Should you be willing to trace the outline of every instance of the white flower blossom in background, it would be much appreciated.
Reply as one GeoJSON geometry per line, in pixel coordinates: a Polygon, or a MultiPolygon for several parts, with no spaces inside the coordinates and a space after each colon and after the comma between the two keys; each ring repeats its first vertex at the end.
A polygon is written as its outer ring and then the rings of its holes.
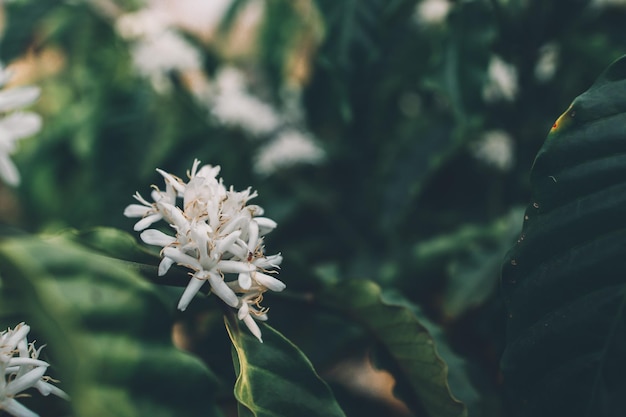
{"type": "MultiPolygon", "coordinates": [[[[9,156],[16,151],[16,144],[18,140],[28,137],[36,133],[41,129],[42,121],[39,115],[31,112],[17,111],[21,108],[30,105],[39,97],[40,89],[34,86],[26,86],[22,87],[16,87],[0,90],[0,178],[6,183],[12,186],[17,186],[20,182],[20,174],[9,156]]],[[[0,65],[0,88],[4,87],[10,78],[12,73],[0,65]]]]}
{"type": "Polygon", "coordinates": [[[271,105],[250,94],[247,90],[247,86],[245,74],[237,68],[230,66],[225,66],[218,71],[215,81],[215,93],[212,98],[210,107],[212,116],[220,123],[227,126],[238,127],[255,136],[259,136],[269,134],[280,126],[282,122],[280,115],[271,105]]]}
{"type": "Polygon", "coordinates": [[[474,157],[488,165],[492,166],[503,172],[509,171],[513,167],[514,159],[514,140],[508,133],[502,130],[493,130],[485,133],[483,137],[475,144],[472,150],[474,157]]]}
{"type": "Polygon", "coordinates": [[[417,4],[415,8],[414,17],[415,22],[420,25],[432,26],[439,25],[445,22],[453,4],[448,0],[423,0],[417,4]]]}
{"type": "Polygon", "coordinates": [[[260,149],[255,158],[255,162],[253,168],[256,173],[267,176],[279,170],[298,164],[318,164],[324,160],[325,156],[325,152],[315,141],[310,135],[298,130],[290,129],[280,132],[275,138],[260,149]]]}
{"type": "Polygon", "coordinates": [[[147,78],[152,83],[153,87],[157,92],[166,93],[172,88],[168,75],[173,72],[198,71],[202,70],[202,57],[200,51],[175,30],[172,24],[172,17],[165,9],[153,7],[144,9],[134,12],[117,16],[115,23],[115,29],[120,36],[130,42],[130,51],[133,65],[140,76],[147,78]]]}
{"type": "Polygon", "coordinates": [[[0,380],[0,410],[16,417],[38,417],[38,415],[21,404],[15,399],[20,396],[28,396],[20,393],[33,387],[45,396],[52,394],[64,399],[70,399],[66,393],[51,383],[56,381],[45,374],[50,364],[38,358],[43,346],[36,349],[33,343],[28,343],[27,336],[31,328],[24,323],[20,323],[13,329],[9,329],[0,333],[0,368],[3,376],[0,380]]]}
{"type": "Polygon", "coordinates": [[[200,52],[178,33],[172,30],[167,30],[157,35],[138,40],[131,47],[131,54],[134,67],[140,75],[150,80],[155,90],[162,93],[169,91],[171,87],[168,75],[173,72],[198,71],[202,69],[202,58],[200,52]]]}
{"type": "Polygon", "coordinates": [[[137,11],[119,16],[116,21],[116,28],[119,34],[127,39],[136,38],[142,36],[155,36],[170,28],[179,28],[201,36],[204,39],[211,38],[217,30],[221,21],[234,0],[148,0],[145,7],[137,11]]]}
{"type": "Polygon", "coordinates": [[[200,162],[195,160],[187,182],[162,170],[156,169],[165,179],[165,191],[154,186],[151,196],[153,201],[149,202],[138,193],[134,196],[140,204],[131,204],[124,211],[124,216],[141,218],[134,226],[135,231],[142,231],[140,237],[147,244],[162,247],[162,260],[157,271],[160,276],[165,274],[174,263],[192,270],[191,278],[179,301],[178,308],[184,311],[200,288],[208,281],[212,292],[227,304],[238,310],[238,317],[261,342],[261,332],[255,320],[267,320],[267,309],[260,306],[265,291],[282,291],[286,285],[273,276],[282,261],[281,254],[268,256],[264,254],[263,236],[276,228],[276,222],[263,216],[263,210],[260,206],[247,203],[258,195],[250,189],[238,192],[224,186],[222,179],[216,178],[221,167],[208,165],[199,167],[200,162]],[[170,235],[155,229],[147,229],[150,225],[163,219],[174,229],[175,235],[170,235]],[[182,198],[182,208],[176,204],[182,198]]]}
{"type": "Polygon", "coordinates": [[[488,102],[494,102],[502,100],[513,101],[517,95],[518,89],[518,77],[516,68],[512,65],[507,63],[499,57],[494,55],[489,62],[488,71],[488,79],[486,84],[483,89],[483,97],[488,102]]]}
{"type": "Polygon", "coordinates": [[[554,42],[543,45],[539,50],[539,56],[534,69],[534,74],[536,79],[541,82],[547,82],[553,78],[557,70],[559,58],[559,46],[554,42]]]}

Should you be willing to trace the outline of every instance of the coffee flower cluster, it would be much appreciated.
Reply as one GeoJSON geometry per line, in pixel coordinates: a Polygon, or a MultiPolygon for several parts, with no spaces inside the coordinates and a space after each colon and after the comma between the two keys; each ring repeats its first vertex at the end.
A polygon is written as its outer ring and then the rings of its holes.
{"type": "Polygon", "coordinates": [[[52,394],[65,399],[69,399],[66,393],[51,383],[55,381],[45,374],[49,366],[47,362],[39,359],[40,352],[43,347],[36,349],[33,343],[28,343],[27,336],[31,328],[24,323],[20,323],[13,329],[9,329],[0,333],[0,369],[3,376],[0,380],[0,410],[17,417],[38,417],[38,415],[18,402],[15,398],[19,396],[28,396],[20,393],[30,388],[35,388],[44,396],[52,394]]]}
{"type": "Polygon", "coordinates": [[[137,192],[134,197],[140,204],[131,204],[124,211],[124,216],[141,218],[134,226],[135,231],[142,231],[140,237],[145,243],[162,247],[162,259],[157,273],[162,276],[175,264],[192,269],[191,278],[178,304],[179,310],[185,310],[194,296],[207,281],[210,285],[211,291],[227,304],[238,310],[238,317],[261,342],[261,332],[255,320],[267,320],[267,309],[260,306],[264,294],[267,290],[282,291],[286,285],[273,276],[282,260],[281,254],[268,256],[264,254],[263,236],[273,230],[277,224],[263,215],[263,210],[260,206],[247,203],[258,194],[250,189],[238,192],[224,186],[222,179],[216,179],[221,167],[208,165],[200,167],[200,161],[195,160],[187,183],[175,176],[158,169],[165,181],[165,191],[153,185],[152,198],[153,202],[149,202],[137,192]],[[163,220],[175,230],[174,237],[156,229],[147,229],[151,224],[163,220]],[[176,203],[182,198],[182,210],[176,203]]]}

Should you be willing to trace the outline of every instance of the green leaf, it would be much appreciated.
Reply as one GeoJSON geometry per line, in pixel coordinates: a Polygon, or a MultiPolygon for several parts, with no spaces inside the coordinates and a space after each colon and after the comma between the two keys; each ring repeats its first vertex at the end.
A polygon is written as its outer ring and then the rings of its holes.
{"type": "Polygon", "coordinates": [[[516,208],[506,215],[485,226],[468,225],[449,235],[439,236],[432,240],[418,246],[422,255],[439,257],[444,256],[449,258],[446,263],[448,282],[443,297],[442,310],[449,319],[458,317],[468,310],[481,305],[494,293],[498,283],[502,258],[519,233],[522,212],[521,208],[516,208]]]}
{"type": "Polygon", "coordinates": [[[281,334],[269,326],[261,324],[264,343],[260,342],[245,329],[240,329],[237,323],[232,323],[227,320],[226,324],[233,346],[233,360],[237,377],[234,392],[239,404],[239,416],[252,415],[258,417],[294,416],[321,417],[345,416],[325,382],[320,378],[307,358],[300,350],[281,334]]]}
{"type": "Polygon", "coordinates": [[[502,274],[502,289],[508,311],[507,346],[502,359],[502,365],[513,415],[538,417],[559,415],[598,416],[626,415],[623,394],[626,390],[626,291],[626,216],[626,142],[624,138],[624,125],[626,121],[626,56],[612,64],[588,91],[578,97],[554,125],[535,161],[531,174],[532,202],[526,211],[523,229],[518,243],[505,257],[502,274]]]}
{"type": "Polygon", "coordinates": [[[155,265],[159,263],[160,259],[157,253],[150,252],[146,247],[139,245],[134,236],[124,231],[118,229],[103,227],[98,227],[80,231],[72,229],[65,232],[67,238],[77,242],[86,247],[101,253],[105,255],[129,261],[155,265]]]}
{"type": "Polygon", "coordinates": [[[320,302],[347,315],[365,327],[376,339],[393,362],[393,366],[389,369],[397,380],[397,390],[403,394],[408,406],[418,414],[424,409],[433,417],[452,417],[467,416],[467,407],[453,394],[449,382],[449,367],[439,354],[436,341],[410,308],[385,300],[379,286],[371,281],[360,280],[344,281],[320,295],[320,302]]]}
{"type": "Polygon", "coordinates": [[[62,384],[72,397],[71,405],[77,415],[88,416],[220,416],[211,397],[216,387],[215,377],[204,364],[197,359],[175,348],[171,341],[171,313],[155,287],[141,278],[123,263],[90,252],[63,237],[45,240],[31,238],[4,240],[0,246],[0,273],[6,286],[13,290],[28,312],[29,322],[47,344],[62,384]]]}

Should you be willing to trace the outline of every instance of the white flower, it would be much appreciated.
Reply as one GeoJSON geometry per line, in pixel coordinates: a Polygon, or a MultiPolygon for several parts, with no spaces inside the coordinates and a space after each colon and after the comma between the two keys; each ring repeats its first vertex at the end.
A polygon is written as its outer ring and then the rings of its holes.
{"type": "Polygon", "coordinates": [[[450,11],[452,4],[447,0],[424,0],[416,5],[414,16],[415,23],[431,26],[438,25],[444,23],[450,11]]]}
{"type": "Polygon", "coordinates": [[[507,171],[512,168],[514,160],[514,148],[513,150],[514,140],[507,132],[500,130],[493,130],[485,133],[483,137],[475,145],[472,150],[475,157],[480,160],[502,171],[507,171]]]}
{"type": "Polygon", "coordinates": [[[290,129],[281,132],[276,138],[261,148],[255,158],[254,170],[261,175],[269,175],[281,169],[298,164],[319,164],[325,157],[325,152],[314,140],[311,136],[303,132],[296,130],[290,129]]]}
{"type": "Polygon", "coordinates": [[[554,42],[543,45],[539,50],[539,56],[534,69],[535,78],[542,82],[546,82],[553,78],[557,70],[559,58],[559,46],[554,42]]]}
{"type": "Polygon", "coordinates": [[[199,161],[195,160],[186,182],[162,170],[157,170],[165,179],[165,192],[154,187],[151,204],[137,193],[134,197],[142,204],[131,204],[124,211],[124,216],[141,218],[135,225],[135,230],[143,230],[140,236],[145,243],[162,247],[162,258],[157,274],[164,275],[174,263],[192,270],[191,278],[179,301],[178,308],[184,311],[198,291],[208,282],[212,292],[228,305],[238,310],[238,316],[261,342],[260,330],[253,319],[266,320],[267,309],[258,306],[266,291],[282,291],[286,285],[274,276],[282,260],[281,254],[268,256],[264,254],[263,236],[272,231],[277,225],[273,220],[263,216],[263,208],[247,203],[258,195],[250,189],[238,192],[231,187],[227,189],[222,180],[217,178],[221,167],[208,165],[201,167],[199,161]],[[173,236],[158,230],[145,228],[160,220],[166,221],[175,232],[173,236]]]}
{"type": "Polygon", "coordinates": [[[488,70],[488,79],[486,84],[483,89],[483,96],[487,102],[495,102],[501,100],[511,101],[515,99],[518,89],[518,78],[516,68],[512,65],[505,62],[500,57],[493,55],[489,63],[488,70]]]}
{"type": "MultiPolygon", "coordinates": [[[[20,174],[9,156],[15,152],[17,141],[32,135],[39,131],[42,123],[40,115],[30,112],[14,112],[17,110],[31,104],[38,98],[40,91],[38,87],[30,86],[25,87],[17,87],[6,89],[0,91],[0,177],[6,183],[13,186],[19,185],[20,181],[20,174]]],[[[3,87],[10,78],[12,73],[0,66],[0,87],[3,87]]]]}
{"type": "Polygon", "coordinates": [[[13,329],[9,329],[0,333],[0,371],[3,376],[0,380],[0,410],[17,417],[38,417],[38,415],[21,404],[15,399],[22,392],[30,388],[35,388],[44,396],[52,394],[64,399],[69,399],[68,394],[49,382],[57,382],[45,374],[49,365],[47,362],[38,359],[41,350],[44,346],[36,349],[33,343],[28,343],[27,336],[31,328],[24,323],[20,323],[13,329]]]}
{"type": "Polygon", "coordinates": [[[255,136],[267,135],[278,128],[282,122],[281,118],[276,110],[269,104],[250,94],[247,90],[245,75],[239,70],[229,65],[220,69],[216,77],[216,91],[211,104],[211,114],[220,123],[227,126],[239,127],[255,136]]]}
{"type": "Polygon", "coordinates": [[[179,34],[172,30],[167,30],[160,33],[137,40],[131,47],[131,53],[134,66],[140,75],[149,79],[157,92],[167,92],[171,86],[167,75],[172,72],[182,72],[190,70],[200,70],[202,67],[202,60],[200,52],[179,34]]]}

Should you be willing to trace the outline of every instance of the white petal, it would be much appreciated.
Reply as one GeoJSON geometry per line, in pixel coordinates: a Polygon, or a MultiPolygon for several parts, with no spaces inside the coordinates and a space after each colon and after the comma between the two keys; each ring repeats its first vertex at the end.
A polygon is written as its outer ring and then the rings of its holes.
{"type": "Polygon", "coordinates": [[[12,141],[30,136],[36,133],[41,129],[42,123],[41,116],[35,113],[29,112],[18,112],[9,115],[0,120],[0,130],[8,136],[12,141]]]}
{"type": "Polygon", "coordinates": [[[35,385],[35,383],[41,379],[47,370],[47,366],[40,366],[31,370],[24,375],[8,383],[5,389],[5,394],[9,396],[17,395],[16,394],[35,385]]]}
{"type": "Polygon", "coordinates": [[[228,260],[222,260],[218,262],[217,267],[223,273],[234,273],[251,272],[255,270],[255,266],[249,263],[245,262],[228,260]]]}
{"type": "Polygon", "coordinates": [[[136,231],[141,231],[145,229],[154,223],[162,219],[162,215],[158,213],[157,213],[150,215],[140,220],[134,225],[133,229],[136,231]]]}
{"type": "Polygon", "coordinates": [[[223,238],[217,242],[217,250],[219,253],[223,253],[230,250],[239,237],[241,233],[241,231],[235,231],[223,238]]]}
{"type": "Polygon", "coordinates": [[[180,233],[186,233],[190,228],[189,222],[182,211],[177,207],[171,204],[162,201],[157,202],[157,206],[165,219],[170,224],[177,228],[180,233]]]}
{"type": "Polygon", "coordinates": [[[7,339],[4,344],[12,349],[16,347],[20,341],[26,338],[30,330],[30,326],[29,326],[22,322],[15,327],[12,331],[8,333],[9,335],[7,339]]]}
{"type": "Polygon", "coordinates": [[[38,98],[40,91],[39,87],[31,86],[19,87],[6,90],[0,92],[0,112],[4,112],[21,108],[30,105],[38,98]]]}
{"type": "Polygon", "coordinates": [[[170,268],[174,263],[174,260],[170,259],[171,258],[164,257],[161,261],[158,268],[158,276],[162,276],[165,275],[170,268]]]}
{"type": "Polygon", "coordinates": [[[45,396],[52,394],[63,399],[68,400],[70,399],[69,395],[55,385],[48,383],[44,381],[40,381],[36,383],[35,388],[38,389],[41,394],[45,396]]]}
{"type": "Polygon", "coordinates": [[[258,272],[252,274],[253,279],[259,284],[273,291],[278,292],[282,291],[286,288],[285,284],[279,280],[271,276],[258,272]]]}
{"type": "Polygon", "coordinates": [[[198,171],[196,175],[196,176],[208,178],[216,178],[219,173],[221,169],[220,165],[214,166],[208,164],[203,166],[198,171]]]}
{"type": "Polygon", "coordinates": [[[259,227],[256,221],[254,219],[249,222],[248,229],[248,250],[252,253],[254,253],[257,245],[258,244],[259,232],[259,227]]]}
{"type": "Polygon", "coordinates": [[[4,154],[0,154],[0,176],[4,182],[11,186],[15,186],[19,185],[20,181],[20,176],[18,171],[16,167],[8,155],[4,154]]]}
{"type": "Polygon", "coordinates": [[[176,238],[168,235],[158,230],[154,229],[148,229],[143,231],[140,235],[140,237],[146,244],[164,247],[171,244],[171,243],[175,242],[176,238]]]}
{"type": "Polygon", "coordinates": [[[257,266],[258,268],[267,269],[271,267],[274,268],[278,268],[284,258],[279,254],[269,256],[260,258],[254,259],[253,264],[257,266]]]}
{"type": "Polygon", "coordinates": [[[238,274],[238,283],[241,288],[241,289],[246,290],[250,288],[252,283],[250,273],[246,272],[243,272],[238,274]]]}
{"type": "Polygon", "coordinates": [[[193,163],[192,166],[191,173],[190,171],[189,175],[192,179],[196,174],[199,164],[200,166],[201,161],[196,158],[195,158],[193,163]]]}
{"type": "Polygon", "coordinates": [[[45,361],[28,357],[12,357],[9,361],[9,366],[23,366],[23,365],[39,367],[38,366],[46,367],[50,365],[45,361]]]}
{"type": "Polygon", "coordinates": [[[187,286],[178,304],[178,310],[184,311],[187,307],[193,298],[203,285],[207,281],[194,277],[192,277],[187,286]]]}
{"type": "Polygon", "coordinates": [[[236,230],[243,229],[248,221],[249,221],[249,217],[247,216],[241,215],[236,218],[229,221],[221,231],[221,233],[222,233],[226,235],[231,233],[236,230]]]}
{"type": "Polygon", "coordinates": [[[15,417],[39,417],[39,415],[30,410],[15,400],[10,398],[0,402],[0,409],[5,411],[9,414],[15,417]]]}
{"type": "Polygon", "coordinates": [[[226,303],[232,307],[236,307],[239,303],[239,299],[233,291],[223,280],[219,275],[215,274],[210,274],[209,279],[213,292],[221,299],[226,303]]]}
{"type": "Polygon", "coordinates": [[[124,210],[124,211],[123,215],[130,218],[137,217],[142,217],[146,215],[153,208],[137,204],[129,204],[124,210]]]}
{"type": "Polygon", "coordinates": [[[242,240],[238,239],[236,243],[231,246],[228,250],[228,252],[229,252],[243,260],[247,259],[248,253],[247,245],[242,240]]]}
{"type": "Polygon", "coordinates": [[[180,265],[187,266],[191,268],[196,270],[200,270],[201,266],[198,260],[195,258],[180,251],[179,249],[171,247],[165,247],[163,250],[163,255],[171,259],[180,265]]]}
{"type": "Polygon", "coordinates": [[[143,198],[139,192],[136,192],[133,196],[135,199],[144,205],[148,207],[152,207],[152,203],[148,202],[147,200],[143,198]]]}
{"type": "Polygon", "coordinates": [[[157,168],[156,171],[162,175],[165,178],[166,182],[170,184],[178,193],[183,194],[185,190],[185,185],[181,184],[179,180],[172,175],[162,170],[157,168]]]}
{"type": "Polygon", "coordinates": [[[265,235],[273,230],[277,227],[277,223],[273,220],[265,217],[255,217],[254,219],[258,224],[259,228],[259,232],[261,236],[265,235]]]}
{"type": "Polygon", "coordinates": [[[258,326],[253,318],[249,315],[248,315],[243,318],[244,322],[252,334],[262,343],[263,343],[261,336],[262,336],[260,328],[258,326]]]}
{"type": "Polygon", "coordinates": [[[249,308],[247,302],[244,301],[238,311],[238,317],[241,321],[242,320],[246,317],[245,316],[249,315],[249,308]]]}
{"type": "Polygon", "coordinates": [[[200,263],[202,264],[204,269],[209,270],[214,266],[215,262],[214,260],[210,258],[209,251],[209,245],[211,229],[204,221],[194,221],[191,223],[190,232],[191,238],[195,245],[198,251],[200,263]]]}

